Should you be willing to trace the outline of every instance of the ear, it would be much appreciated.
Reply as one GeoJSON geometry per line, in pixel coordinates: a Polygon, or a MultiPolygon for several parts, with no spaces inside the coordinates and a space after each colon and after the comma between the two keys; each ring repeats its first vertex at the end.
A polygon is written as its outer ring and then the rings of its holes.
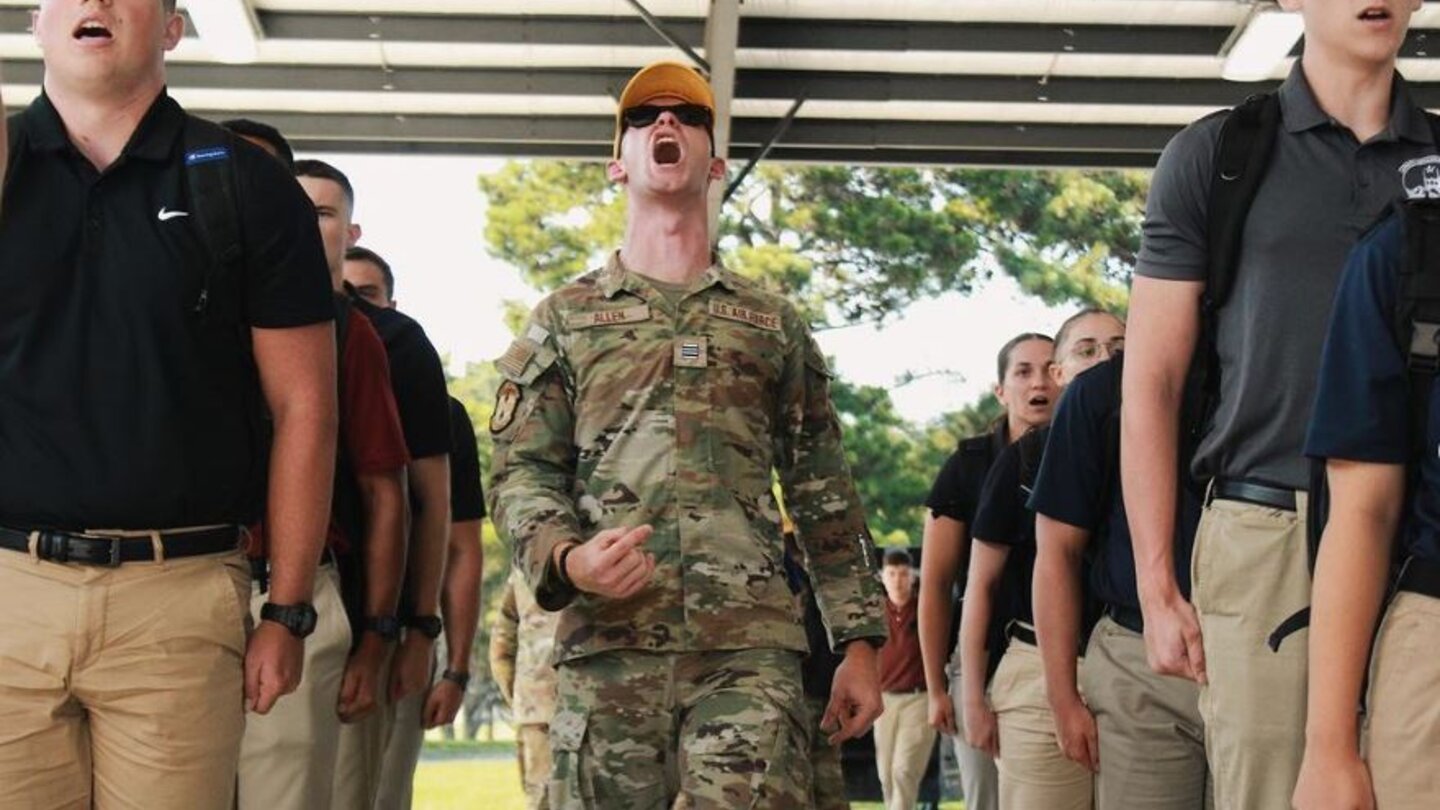
{"type": "Polygon", "coordinates": [[[619,184],[623,184],[628,180],[628,175],[622,162],[617,159],[613,159],[607,162],[607,175],[610,181],[619,184]]]}
{"type": "Polygon", "coordinates": [[[362,235],[362,227],[357,223],[350,225],[347,232],[347,249],[351,248],[356,246],[362,235]]]}
{"type": "Polygon", "coordinates": [[[723,180],[726,176],[727,164],[724,158],[711,158],[708,176],[710,180],[715,181],[723,180]]]}
{"type": "Polygon", "coordinates": [[[164,49],[168,52],[174,50],[183,38],[185,31],[184,18],[177,12],[169,14],[165,27],[164,49]]]}
{"type": "Polygon", "coordinates": [[[1063,370],[1061,364],[1057,362],[1051,362],[1047,369],[1051,379],[1057,387],[1063,387],[1063,370]]]}
{"type": "Polygon", "coordinates": [[[992,392],[998,401],[1005,405],[1004,388],[1003,383],[998,383],[993,387],[992,392]]]}

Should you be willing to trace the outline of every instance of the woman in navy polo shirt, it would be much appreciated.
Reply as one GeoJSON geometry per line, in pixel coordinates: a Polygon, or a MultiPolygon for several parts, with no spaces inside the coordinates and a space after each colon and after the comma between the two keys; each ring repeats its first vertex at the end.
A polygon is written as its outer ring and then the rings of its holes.
{"type": "MultiPolygon", "coordinates": [[[[1053,713],[1059,745],[1067,757],[1096,773],[1096,805],[1099,810],[1201,810],[1207,806],[1208,772],[1197,682],[1157,674],[1150,667],[1146,655],[1133,549],[1119,481],[1119,424],[1122,359],[1119,354],[1083,373],[1068,387],[1053,419],[1029,506],[1035,512],[1037,551],[1033,588],[1036,631],[1044,666],[1046,696],[1053,713]],[[1082,636],[1089,605],[1102,608],[1105,614],[1091,634],[1077,682],[1077,637],[1082,636]]],[[[1200,513],[1200,499],[1184,479],[1178,485],[1173,565],[1181,593],[1189,599],[1190,553],[1200,513]]]]}
{"type": "MultiPolygon", "coordinates": [[[[985,483],[973,529],[974,540],[960,641],[964,684],[963,711],[968,743],[989,751],[998,759],[1001,810],[1087,810],[1093,805],[1091,771],[1066,758],[1057,744],[1051,712],[1044,695],[1044,676],[1035,642],[1031,602],[1031,583],[1035,554],[1033,514],[1025,508],[1026,486],[1043,448],[1044,434],[1032,433],[1015,442],[998,458],[985,483]],[[1004,619],[1009,641],[987,692],[982,678],[992,651],[986,649],[987,628],[997,614],[1004,619]]],[[[1115,315],[1089,308],[1069,318],[1059,329],[1051,374],[1061,388],[1123,342],[1124,324],[1115,315]]]]}
{"type": "MultiPolygon", "coordinates": [[[[1325,460],[1331,503],[1314,573],[1309,649],[1307,744],[1294,800],[1295,808],[1433,808],[1440,805],[1440,658],[1434,653],[1440,646],[1440,431],[1433,375],[1419,374],[1416,382],[1430,386],[1429,413],[1412,416],[1408,338],[1402,347],[1394,328],[1406,237],[1403,219],[1393,215],[1359,241],[1350,255],[1335,303],[1321,363],[1316,401],[1307,438],[1306,454],[1325,460]],[[1393,600],[1385,608],[1384,597],[1394,562],[1403,562],[1393,600]],[[1369,682],[1363,717],[1358,713],[1368,666],[1369,682]]],[[[1438,268],[1423,265],[1418,272],[1435,273],[1438,268]]]]}

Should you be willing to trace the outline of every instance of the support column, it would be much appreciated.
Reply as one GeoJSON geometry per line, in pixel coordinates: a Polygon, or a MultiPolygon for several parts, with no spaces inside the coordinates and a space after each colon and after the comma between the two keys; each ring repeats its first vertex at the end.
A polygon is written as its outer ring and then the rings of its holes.
{"type": "MultiPolygon", "coordinates": [[[[735,64],[740,18],[739,8],[741,0],[713,0],[705,31],[705,57],[710,66],[710,82],[716,100],[716,119],[714,131],[716,156],[728,159],[730,150],[731,113],[734,96],[736,68],[735,64]]],[[[718,223],[727,182],[716,182],[711,188],[709,198],[710,231],[712,244],[719,240],[718,223]]]]}

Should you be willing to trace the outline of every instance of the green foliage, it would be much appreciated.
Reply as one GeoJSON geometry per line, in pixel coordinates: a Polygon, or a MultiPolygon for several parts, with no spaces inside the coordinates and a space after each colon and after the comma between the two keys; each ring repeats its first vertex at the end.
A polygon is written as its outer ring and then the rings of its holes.
{"type": "Polygon", "coordinates": [[[552,290],[590,267],[599,252],[618,245],[623,230],[624,198],[606,178],[602,169],[593,163],[542,161],[511,161],[494,174],[479,178],[480,189],[489,200],[485,233],[492,254],[519,268],[531,284],[542,290],[552,290]]]}
{"type": "Polygon", "coordinates": [[[918,463],[924,436],[896,412],[888,392],[882,388],[871,386],[856,386],[839,379],[832,382],[831,395],[842,426],[846,453],[874,540],[881,545],[917,545],[921,538],[923,514],[921,508],[933,472],[918,463]]]}
{"type": "MultiPolygon", "coordinates": [[[[966,292],[998,271],[1014,277],[1023,289],[1050,304],[1093,304],[1123,311],[1129,278],[1138,251],[1139,229],[1148,179],[1141,173],[768,165],[760,167],[722,214],[720,248],[727,264],[748,277],[765,280],[792,297],[817,327],[887,319],[914,301],[951,291],[966,292]]],[[[617,245],[623,232],[624,199],[596,164],[537,161],[513,162],[479,182],[490,203],[485,237],[493,254],[515,266],[539,289],[551,290],[597,263],[605,251],[617,245]]]]}

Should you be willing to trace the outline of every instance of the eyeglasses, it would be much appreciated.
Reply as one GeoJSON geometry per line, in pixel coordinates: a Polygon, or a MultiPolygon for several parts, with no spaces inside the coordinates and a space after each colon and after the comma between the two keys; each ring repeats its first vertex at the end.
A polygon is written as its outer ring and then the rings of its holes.
{"type": "Polygon", "coordinates": [[[1123,336],[1110,339],[1103,343],[1089,339],[1078,341],[1071,351],[1072,355],[1087,361],[1095,359],[1101,356],[1102,352],[1106,358],[1112,357],[1118,352],[1123,350],[1125,340],[1123,336]]]}
{"type": "Polygon", "coordinates": [[[642,105],[629,108],[622,113],[622,120],[627,127],[641,129],[652,126],[663,113],[670,112],[681,124],[692,127],[702,127],[710,128],[713,124],[713,115],[707,107],[693,104],[681,104],[672,106],[642,105]]]}

